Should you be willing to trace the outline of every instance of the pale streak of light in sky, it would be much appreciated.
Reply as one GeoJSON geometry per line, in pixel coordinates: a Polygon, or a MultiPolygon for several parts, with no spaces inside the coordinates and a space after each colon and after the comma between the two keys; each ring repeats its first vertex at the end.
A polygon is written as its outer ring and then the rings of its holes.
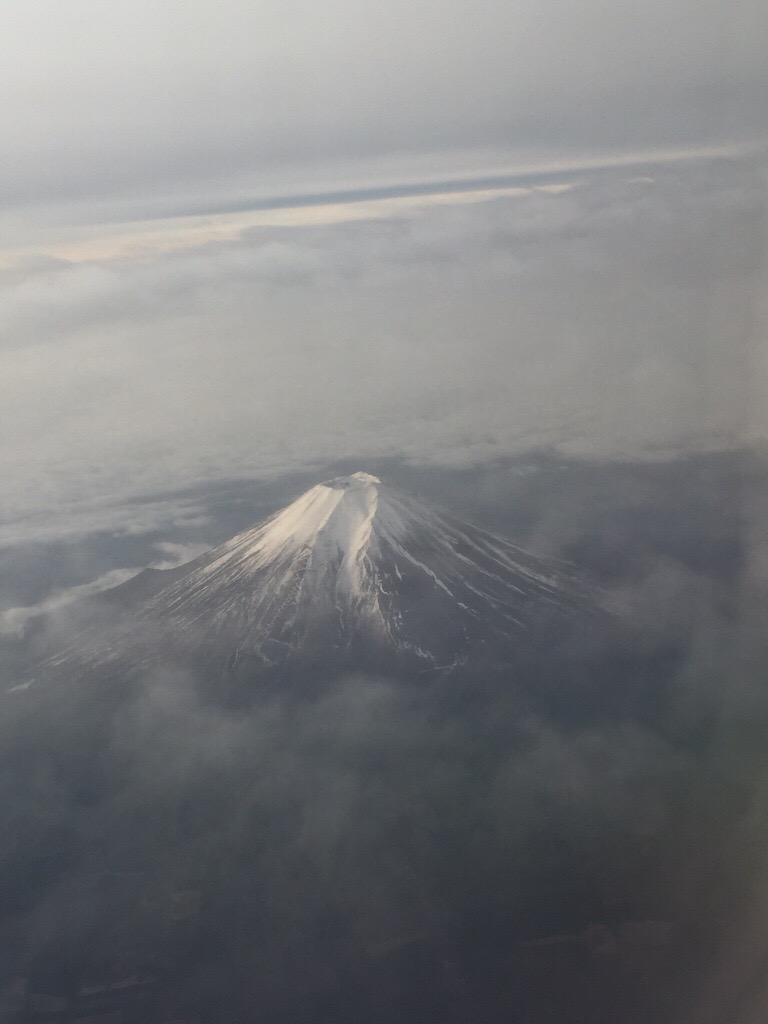
{"type": "MultiPolygon", "coordinates": [[[[83,262],[142,257],[209,244],[236,241],[246,230],[257,227],[286,227],[319,226],[353,221],[417,215],[429,206],[469,203],[496,197],[524,195],[536,190],[554,193],[566,191],[581,181],[575,177],[572,181],[494,187],[435,191],[436,193],[361,199],[329,196],[328,202],[297,203],[294,196],[286,196],[281,206],[279,197],[266,209],[241,209],[234,212],[202,213],[100,223],[58,225],[44,230],[38,241],[0,250],[0,268],[14,268],[31,259],[46,257],[71,262],[83,262]]],[[[555,162],[487,171],[488,180],[501,175],[564,174],[580,175],[587,171],[650,164],[666,164],[690,160],[740,157],[748,153],[744,146],[714,146],[701,148],[627,153],[599,159],[555,162]]]]}

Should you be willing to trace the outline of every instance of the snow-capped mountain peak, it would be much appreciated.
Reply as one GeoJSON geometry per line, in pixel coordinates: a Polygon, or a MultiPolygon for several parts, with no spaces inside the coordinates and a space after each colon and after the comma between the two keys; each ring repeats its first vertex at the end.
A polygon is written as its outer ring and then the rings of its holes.
{"type": "Polygon", "coordinates": [[[524,630],[558,612],[583,606],[586,592],[576,575],[566,567],[539,559],[508,542],[435,509],[362,471],[315,485],[282,510],[191,563],[187,571],[145,603],[138,613],[161,631],[161,643],[170,650],[206,644],[226,649],[235,660],[254,657],[273,662],[292,652],[385,650],[439,663],[461,657],[481,644],[509,648],[524,630]]]}
{"type": "MultiPolygon", "coordinates": [[[[265,523],[233,539],[222,556],[222,562],[241,557],[248,567],[255,569],[271,562],[295,555],[304,550],[313,550],[315,563],[341,557],[340,575],[354,589],[356,575],[355,567],[369,543],[380,500],[380,480],[368,474],[357,473],[347,477],[340,477],[315,486],[265,523]]],[[[215,562],[209,568],[213,572],[219,563],[215,562]]]]}
{"type": "Polygon", "coordinates": [[[91,646],[90,662],[139,659],[143,665],[159,661],[212,662],[227,667],[272,664],[294,657],[372,661],[402,657],[429,665],[452,664],[479,651],[505,654],[518,649],[522,636],[591,606],[588,589],[569,567],[537,557],[503,539],[439,511],[362,471],[315,485],[283,509],[180,569],[158,572],[128,584],[129,611],[116,634],[91,646]]]}
{"type": "Polygon", "coordinates": [[[439,521],[424,507],[382,484],[378,477],[360,471],[348,476],[338,477],[312,487],[295,501],[263,523],[239,535],[223,546],[220,555],[201,570],[200,581],[215,576],[225,569],[241,577],[258,572],[269,565],[306,557],[306,572],[324,572],[333,567],[336,593],[362,597],[366,576],[372,567],[371,557],[378,553],[382,542],[396,546],[416,529],[439,529],[439,521]]]}

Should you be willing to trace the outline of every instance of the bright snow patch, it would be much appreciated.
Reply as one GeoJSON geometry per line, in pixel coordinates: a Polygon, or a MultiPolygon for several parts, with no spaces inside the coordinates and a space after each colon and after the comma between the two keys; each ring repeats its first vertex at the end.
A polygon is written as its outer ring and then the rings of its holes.
{"type": "Polygon", "coordinates": [[[414,526],[429,526],[431,519],[417,503],[411,504],[383,485],[377,477],[362,471],[348,476],[335,478],[313,487],[290,505],[259,526],[235,538],[224,547],[221,556],[207,566],[203,573],[213,575],[227,563],[243,572],[255,571],[270,563],[291,560],[303,551],[311,551],[308,571],[318,571],[338,562],[337,590],[353,595],[361,595],[365,574],[365,559],[375,541],[380,537],[395,545],[414,526]]]}

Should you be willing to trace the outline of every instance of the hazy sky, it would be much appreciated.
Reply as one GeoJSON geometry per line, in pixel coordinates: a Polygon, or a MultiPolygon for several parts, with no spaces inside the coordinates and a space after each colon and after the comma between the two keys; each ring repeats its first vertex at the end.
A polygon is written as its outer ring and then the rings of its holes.
{"type": "Polygon", "coordinates": [[[14,158],[3,163],[0,191],[6,205],[49,204],[58,210],[62,201],[151,202],[159,197],[230,198],[234,190],[284,192],[415,177],[430,178],[468,168],[483,173],[496,162],[507,166],[619,150],[641,150],[755,139],[765,125],[766,21],[761,0],[650,0],[642,5],[590,0],[574,5],[550,0],[439,0],[423,3],[334,0],[330,3],[229,0],[216,4],[175,0],[73,0],[65,5],[52,0],[4,1],[1,72],[4,148],[14,158]]]}
{"type": "Polygon", "coordinates": [[[0,2],[1,138],[8,159],[0,163],[0,463],[5,523],[209,479],[270,473],[358,454],[465,463],[548,444],[593,457],[647,454],[763,437],[766,420],[752,384],[764,366],[763,251],[766,21],[760,0],[556,4],[552,2],[317,3],[61,2],[0,2]]]}

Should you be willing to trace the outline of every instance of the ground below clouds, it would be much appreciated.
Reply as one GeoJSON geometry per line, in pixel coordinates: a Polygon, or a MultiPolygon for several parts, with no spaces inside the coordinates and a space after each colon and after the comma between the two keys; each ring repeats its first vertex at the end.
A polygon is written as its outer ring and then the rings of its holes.
{"type": "MultiPolygon", "coordinates": [[[[768,934],[760,911],[765,862],[768,701],[765,692],[764,593],[744,511],[759,506],[758,475],[738,471],[739,488],[724,491],[711,461],[704,470],[657,471],[666,487],[630,487],[596,468],[582,477],[584,500],[579,505],[561,467],[509,478],[535,496],[538,481],[547,515],[532,516],[526,532],[551,553],[579,550],[612,593],[620,625],[609,631],[585,632],[504,665],[471,665],[447,674],[414,678],[311,671],[231,683],[171,667],[139,679],[61,680],[58,688],[31,688],[4,698],[0,724],[0,990],[7,1021],[66,1021],[112,1013],[120,1021],[274,1022],[556,1022],[753,1024],[763,1007],[768,934]],[[671,512],[689,508],[687,523],[671,512]]],[[[446,473],[445,494],[465,483],[446,473]]],[[[502,519],[508,498],[497,494],[496,515],[502,519]]]]}

